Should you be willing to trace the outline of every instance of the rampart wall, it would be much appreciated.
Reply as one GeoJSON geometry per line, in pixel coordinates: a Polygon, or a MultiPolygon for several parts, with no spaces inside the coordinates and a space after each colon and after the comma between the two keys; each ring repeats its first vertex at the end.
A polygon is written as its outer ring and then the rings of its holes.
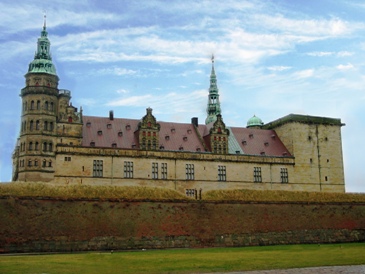
{"type": "Polygon", "coordinates": [[[136,201],[85,199],[23,198],[0,197],[0,252],[70,252],[92,250],[103,250],[204,247],[222,247],[264,245],[307,243],[357,242],[365,240],[365,204],[345,203],[262,203],[190,201],[136,201]]]}

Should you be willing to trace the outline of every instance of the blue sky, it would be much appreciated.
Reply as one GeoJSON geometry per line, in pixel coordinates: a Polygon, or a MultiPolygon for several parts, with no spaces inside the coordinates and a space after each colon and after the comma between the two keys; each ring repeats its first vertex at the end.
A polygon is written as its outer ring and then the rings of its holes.
{"type": "Polygon", "coordinates": [[[0,4],[0,88],[2,100],[0,100],[0,181],[7,182],[11,177],[11,156],[19,131],[21,101],[19,94],[25,83],[24,75],[36,49],[36,42],[43,24],[43,10],[47,12],[47,25],[53,58],[60,80],[59,88],[71,90],[73,106],[82,107],[86,116],[107,116],[110,109],[116,117],[141,119],[147,107],[151,107],[156,118],[161,121],[190,122],[191,117],[198,116],[200,123],[204,123],[211,65],[210,57],[214,52],[223,119],[228,126],[246,126],[247,120],[255,114],[266,123],[291,113],[339,118],[347,125],[342,130],[346,185],[347,192],[365,192],[365,170],[362,158],[365,153],[363,142],[365,135],[365,1],[345,1],[314,0],[300,1],[246,1],[242,0],[208,1],[135,1],[111,0],[105,1],[69,0],[55,1],[24,0],[14,1],[2,0],[0,4]]]}

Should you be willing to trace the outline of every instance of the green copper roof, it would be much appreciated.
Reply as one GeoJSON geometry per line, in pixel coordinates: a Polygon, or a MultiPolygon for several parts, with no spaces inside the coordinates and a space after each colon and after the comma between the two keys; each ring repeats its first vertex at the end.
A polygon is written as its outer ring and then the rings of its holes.
{"type": "Polygon", "coordinates": [[[57,75],[55,66],[52,62],[52,60],[50,50],[50,42],[47,36],[48,34],[46,30],[46,20],[44,20],[44,24],[43,29],[41,32],[41,36],[38,40],[37,45],[37,51],[36,51],[34,59],[29,65],[28,73],[46,73],[50,74],[57,75]]]}
{"type": "Polygon", "coordinates": [[[260,127],[264,124],[260,118],[255,116],[255,115],[249,119],[247,123],[247,128],[252,127],[260,127]]]}
{"type": "Polygon", "coordinates": [[[221,114],[221,110],[220,106],[218,89],[216,76],[214,68],[214,56],[212,56],[212,67],[210,79],[209,95],[208,96],[207,115],[208,115],[205,121],[206,125],[217,120],[216,115],[221,114]]]}

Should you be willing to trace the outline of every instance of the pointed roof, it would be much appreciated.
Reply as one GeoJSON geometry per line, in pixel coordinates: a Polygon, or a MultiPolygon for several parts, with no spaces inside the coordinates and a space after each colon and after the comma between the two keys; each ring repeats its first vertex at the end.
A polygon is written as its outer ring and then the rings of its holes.
{"type": "Polygon", "coordinates": [[[51,44],[47,36],[49,34],[46,30],[46,16],[44,16],[44,21],[43,28],[41,32],[41,36],[38,40],[37,45],[37,50],[35,53],[34,60],[29,64],[28,73],[45,73],[52,74],[57,76],[56,69],[53,63],[52,64],[52,59],[50,51],[50,44],[51,44]]]}
{"type": "Polygon", "coordinates": [[[221,111],[219,99],[219,91],[217,85],[217,78],[215,73],[214,64],[214,55],[212,55],[212,68],[210,78],[210,83],[208,99],[207,110],[207,115],[208,115],[205,121],[206,124],[216,121],[217,117],[216,116],[221,113],[221,111]]]}

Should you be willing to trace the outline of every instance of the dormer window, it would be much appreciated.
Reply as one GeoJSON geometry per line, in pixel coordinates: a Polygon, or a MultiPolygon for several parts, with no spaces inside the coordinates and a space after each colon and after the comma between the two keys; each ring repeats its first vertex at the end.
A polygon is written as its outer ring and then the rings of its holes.
{"type": "Polygon", "coordinates": [[[287,152],[283,152],[283,156],[287,156],[288,153],[287,152]]]}
{"type": "Polygon", "coordinates": [[[112,125],[111,124],[107,124],[107,129],[111,129],[112,127],[112,125]]]}
{"type": "Polygon", "coordinates": [[[93,142],[90,142],[90,146],[93,147],[95,147],[95,142],[91,141],[93,142]]]}
{"type": "Polygon", "coordinates": [[[201,151],[201,148],[197,147],[199,148],[196,148],[196,151],[199,152],[201,151]]]}
{"type": "Polygon", "coordinates": [[[171,133],[175,133],[175,128],[171,128],[171,133]]]}
{"type": "Polygon", "coordinates": [[[169,140],[170,138],[167,134],[165,137],[165,140],[169,140]]]}
{"type": "Polygon", "coordinates": [[[183,146],[180,146],[179,149],[181,152],[183,150],[183,146]]]}
{"type": "Polygon", "coordinates": [[[188,139],[185,135],[183,138],[184,141],[187,141],[188,139]]]}
{"type": "Polygon", "coordinates": [[[160,148],[160,150],[164,150],[164,146],[162,145],[158,148],[160,148]]]}
{"type": "Polygon", "coordinates": [[[269,143],[267,142],[264,143],[265,146],[269,146],[269,143]]]}
{"type": "Polygon", "coordinates": [[[100,136],[102,135],[102,131],[100,130],[96,133],[100,136]]]}
{"type": "Polygon", "coordinates": [[[131,128],[131,127],[128,123],[126,126],[126,130],[130,130],[131,128]]]}
{"type": "Polygon", "coordinates": [[[242,144],[245,145],[247,145],[247,141],[243,140],[242,139],[242,144]]]}
{"type": "Polygon", "coordinates": [[[122,137],[123,136],[123,132],[121,131],[118,132],[118,137],[122,137]]]}
{"type": "Polygon", "coordinates": [[[132,144],[132,149],[135,149],[136,147],[136,145],[134,144],[132,144]]]}
{"type": "Polygon", "coordinates": [[[259,154],[264,156],[265,154],[265,152],[263,151],[259,154]]]}
{"type": "Polygon", "coordinates": [[[192,132],[191,128],[190,130],[189,128],[187,131],[188,134],[191,134],[192,132]]]}
{"type": "Polygon", "coordinates": [[[253,138],[253,134],[251,132],[249,135],[249,138],[253,139],[251,138],[253,138]]]}
{"type": "Polygon", "coordinates": [[[91,122],[88,121],[86,124],[87,127],[90,127],[91,126],[91,122]]]}
{"type": "Polygon", "coordinates": [[[112,148],[116,148],[117,146],[117,144],[116,143],[112,143],[112,148]]]}

